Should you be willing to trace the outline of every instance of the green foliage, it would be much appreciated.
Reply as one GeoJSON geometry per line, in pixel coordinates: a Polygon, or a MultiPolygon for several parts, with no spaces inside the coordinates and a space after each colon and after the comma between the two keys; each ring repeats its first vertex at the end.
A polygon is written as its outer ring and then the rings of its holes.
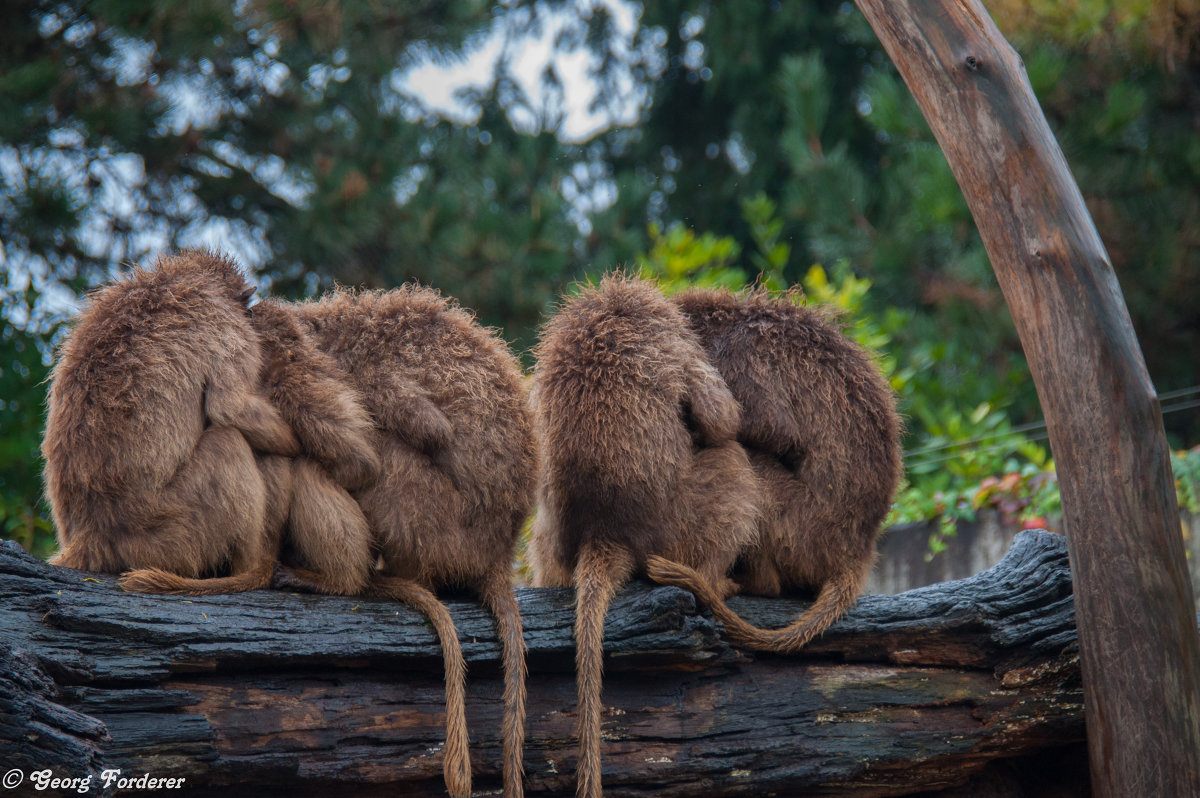
{"type": "Polygon", "coordinates": [[[650,245],[646,253],[638,255],[635,260],[642,276],[655,278],[668,294],[692,287],[739,289],[745,286],[755,272],[757,283],[775,292],[786,289],[784,274],[790,256],[790,246],[779,239],[783,223],[776,215],[774,203],[764,194],[759,194],[742,202],[742,216],[750,231],[752,247],[749,254],[750,271],[737,265],[743,248],[732,236],[721,236],[708,232],[699,235],[678,223],[664,231],[658,223],[651,223],[648,230],[650,245]]]}
{"type": "Polygon", "coordinates": [[[1200,445],[1189,450],[1176,452],[1172,456],[1172,466],[1180,509],[1194,515],[1200,515],[1200,445]]]}
{"type": "Polygon", "coordinates": [[[820,266],[811,267],[803,282],[809,301],[839,308],[849,323],[845,332],[869,350],[880,354],[879,364],[896,392],[908,426],[905,480],[889,517],[888,524],[934,520],[938,524],[929,541],[929,557],[944,551],[960,520],[974,520],[976,511],[984,506],[998,506],[1006,516],[1048,527],[1057,516],[1058,494],[1048,450],[1015,431],[1005,410],[985,401],[971,408],[963,404],[963,399],[986,389],[972,383],[961,397],[946,396],[935,375],[946,365],[945,358],[964,351],[923,341],[908,346],[900,334],[912,321],[912,315],[891,307],[878,319],[867,308],[871,281],[854,276],[845,260],[838,263],[832,282],[820,266]]]}
{"type": "Polygon", "coordinates": [[[44,393],[43,382],[49,371],[44,342],[53,337],[55,330],[34,331],[31,325],[22,326],[12,322],[19,303],[25,313],[36,304],[37,292],[29,289],[5,303],[7,312],[0,314],[0,537],[17,541],[27,550],[44,557],[54,549],[54,537],[46,506],[41,497],[41,459],[39,449],[41,436],[44,393]]]}
{"type": "MultiPolygon", "coordinates": [[[[916,103],[859,13],[845,3],[722,4],[677,0],[646,5],[642,23],[665,39],[664,67],[635,142],[617,134],[605,139],[625,206],[625,185],[651,185],[637,200],[661,229],[683,228],[729,237],[748,253],[757,246],[744,212],[745,200],[762,195],[777,207],[777,240],[789,246],[784,282],[799,282],[809,264],[848,261],[855,274],[872,282],[868,309],[904,356],[896,359],[912,414],[928,418],[988,403],[1019,423],[1033,422],[1041,415],[1021,347],[964,198],[916,103]]],[[[1165,391],[1194,385],[1200,326],[1190,308],[1200,306],[1200,217],[1195,208],[1195,186],[1200,183],[1200,143],[1193,126],[1200,90],[1195,78],[1197,7],[1090,0],[1051,0],[1032,4],[1000,1],[1002,27],[1017,43],[1032,82],[1109,249],[1156,385],[1165,391]],[[1168,40],[1182,44],[1168,54],[1168,40]]],[[[1164,419],[1175,444],[1200,437],[1196,414],[1175,414],[1164,419]]]]}
{"type": "Polygon", "coordinates": [[[123,260],[144,260],[163,249],[218,242],[261,264],[262,277],[276,293],[296,296],[337,282],[387,288],[413,278],[442,289],[526,345],[543,309],[592,255],[561,187],[568,178],[589,192],[591,180],[573,177],[588,154],[554,136],[554,111],[538,108],[512,78],[504,58],[467,100],[468,124],[443,121],[401,79],[406,70],[430,59],[447,63],[479,46],[474,37],[522,10],[468,0],[446,3],[398,3],[388,9],[360,0],[335,3],[202,3],[160,5],[70,2],[6,4],[0,41],[0,235],[10,256],[65,282],[79,276],[92,285],[123,260]],[[531,131],[516,132],[509,116],[536,119],[531,131]]]}
{"type": "Polygon", "coordinates": [[[746,272],[734,265],[742,249],[731,237],[719,237],[712,233],[705,233],[699,236],[679,223],[664,232],[658,224],[652,222],[648,232],[651,244],[649,251],[637,258],[638,269],[644,277],[657,279],[667,293],[671,294],[692,286],[738,289],[746,284],[746,272]]]}
{"type": "MultiPolygon", "coordinates": [[[[264,284],[275,293],[300,296],[337,282],[385,287],[415,278],[451,293],[523,349],[542,313],[572,279],[630,263],[675,289],[694,284],[738,287],[756,278],[773,291],[802,283],[809,300],[842,308],[850,335],[877,351],[907,418],[910,466],[901,515],[970,513],[986,479],[1010,480],[1029,514],[1051,508],[1046,450],[1020,432],[1041,415],[1021,349],[966,204],[927,124],[860,13],[840,0],[793,3],[721,3],[669,0],[644,5],[630,41],[604,6],[525,0],[495,5],[472,0],[437,3],[219,3],[13,2],[0,9],[0,231],[9,266],[42,274],[78,293],[117,265],[172,247],[216,242],[260,263],[264,284]],[[593,105],[622,119],[582,143],[561,138],[567,88],[553,67],[543,72],[544,97],[530,97],[513,77],[520,36],[572,18],[554,47],[587,54],[598,89],[593,105]],[[506,42],[490,73],[465,92],[466,111],[457,122],[443,118],[399,78],[427,62],[452,63],[479,50],[489,32],[506,42]]],[[[1200,223],[1195,188],[1200,182],[1197,5],[1103,0],[998,0],[988,7],[1014,42],[1107,246],[1156,385],[1164,391],[1194,385],[1200,340],[1200,223]]],[[[45,331],[15,321],[29,316],[9,300],[0,341],[3,385],[3,521],[29,540],[46,539],[36,473],[45,331]]],[[[1200,438],[1200,415],[1179,413],[1165,419],[1176,448],[1200,438]]]]}

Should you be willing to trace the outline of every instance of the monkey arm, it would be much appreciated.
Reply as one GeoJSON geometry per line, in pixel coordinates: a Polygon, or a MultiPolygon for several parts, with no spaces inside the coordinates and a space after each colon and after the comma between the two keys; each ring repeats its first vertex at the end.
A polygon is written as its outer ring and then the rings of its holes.
{"type": "Polygon", "coordinates": [[[695,361],[687,367],[687,382],[689,394],[685,398],[686,422],[705,445],[718,444],[735,438],[741,419],[740,407],[717,371],[698,356],[695,361]]]}
{"type": "Polygon", "coordinates": [[[453,426],[446,416],[434,403],[428,392],[415,382],[394,373],[376,370],[368,375],[358,375],[358,384],[377,425],[383,430],[395,436],[402,443],[428,456],[434,465],[445,473],[457,489],[471,483],[459,458],[459,447],[455,447],[453,426]]]}
{"type": "Polygon", "coordinates": [[[300,453],[300,445],[295,435],[273,407],[253,390],[249,384],[240,384],[219,373],[211,376],[204,389],[204,411],[206,419],[214,426],[235,428],[243,434],[252,448],[262,453],[291,457],[300,453]]]}
{"type": "Polygon", "coordinates": [[[800,423],[803,417],[822,418],[820,407],[798,405],[789,400],[789,394],[778,386],[773,386],[764,381],[756,381],[752,390],[743,390],[734,385],[739,395],[744,397],[743,418],[738,438],[746,447],[775,456],[789,470],[795,471],[803,460],[806,452],[811,446],[813,435],[810,429],[807,433],[800,423]]]}
{"type": "Polygon", "coordinates": [[[435,458],[449,449],[454,437],[453,426],[444,413],[435,405],[427,391],[413,381],[391,372],[376,371],[372,374],[360,376],[358,383],[377,424],[383,429],[399,437],[402,441],[435,458]]]}
{"type": "Polygon", "coordinates": [[[338,484],[350,491],[365,487],[378,478],[380,464],[372,436],[374,424],[349,376],[331,356],[319,350],[301,325],[296,320],[294,307],[275,300],[265,300],[251,309],[252,324],[259,334],[263,357],[262,383],[272,402],[298,437],[304,453],[321,465],[338,484]]]}
{"type": "Polygon", "coordinates": [[[326,354],[313,351],[290,361],[275,373],[271,385],[272,401],[295,431],[305,452],[324,467],[338,484],[350,490],[355,490],[370,484],[378,477],[380,463],[372,437],[373,423],[349,379],[326,354]]]}

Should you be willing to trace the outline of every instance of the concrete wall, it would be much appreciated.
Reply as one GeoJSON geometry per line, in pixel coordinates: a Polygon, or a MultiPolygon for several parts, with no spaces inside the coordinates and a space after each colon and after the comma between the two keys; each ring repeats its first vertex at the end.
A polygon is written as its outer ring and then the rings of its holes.
{"type": "MultiPolygon", "coordinates": [[[[991,567],[1003,557],[1019,529],[1018,524],[1005,524],[997,510],[979,511],[976,521],[960,523],[955,537],[947,539],[947,550],[930,558],[928,541],[935,528],[933,523],[906,524],[888,528],[879,543],[879,557],[865,591],[871,593],[898,593],[919,586],[967,577],[991,567]]],[[[1200,515],[1184,514],[1183,535],[1197,606],[1200,612],[1200,515]]]]}

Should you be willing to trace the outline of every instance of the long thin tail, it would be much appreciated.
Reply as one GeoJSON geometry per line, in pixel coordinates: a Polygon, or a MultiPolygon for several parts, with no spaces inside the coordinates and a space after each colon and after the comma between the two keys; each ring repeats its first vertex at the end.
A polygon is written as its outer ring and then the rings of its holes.
{"type": "Polygon", "coordinates": [[[482,595],[484,603],[497,619],[504,671],[503,769],[504,795],[508,798],[523,798],[523,750],[525,735],[526,676],[525,645],[519,608],[512,590],[507,568],[496,569],[485,585],[482,595]]]}
{"type": "Polygon", "coordinates": [[[576,591],[576,621],[575,625],[578,711],[579,760],[577,766],[577,798],[601,798],[601,697],[603,662],[603,625],[607,610],[619,586],[625,582],[632,570],[632,561],[628,553],[618,550],[605,550],[586,544],[580,552],[574,575],[576,591]]]}
{"type": "Polygon", "coordinates": [[[242,592],[270,588],[274,566],[274,559],[266,559],[241,572],[227,577],[199,578],[184,577],[171,572],[156,568],[134,569],[121,575],[119,583],[127,591],[135,592],[189,595],[209,595],[242,592]]]}
{"type": "Polygon", "coordinates": [[[438,636],[444,656],[446,708],[446,736],[443,771],[447,790],[453,798],[469,798],[471,791],[471,768],[469,754],[469,740],[465,716],[465,682],[466,666],[453,620],[445,606],[431,591],[411,580],[391,577],[374,579],[371,586],[371,593],[410,605],[428,617],[438,636]]]}
{"type": "Polygon", "coordinates": [[[714,616],[724,624],[727,632],[736,643],[753,649],[781,653],[791,653],[797,651],[823,632],[852,606],[858,595],[862,577],[855,569],[847,569],[824,583],[811,607],[786,627],[774,630],[765,630],[748,623],[730,609],[703,576],[687,566],[652,555],[647,561],[647,574],[656,582],[690,590],[711,610],[714,616]]]}

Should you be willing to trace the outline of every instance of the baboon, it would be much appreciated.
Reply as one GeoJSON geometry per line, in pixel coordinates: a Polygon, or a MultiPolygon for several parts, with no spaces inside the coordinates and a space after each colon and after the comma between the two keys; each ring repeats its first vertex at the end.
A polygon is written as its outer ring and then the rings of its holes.
{"type": "Polygon", "coordinates": [[[470,768],[464,707],[465,665],[451,616],[429,588],[460,583],[478,589],[498,619],[504,648],[506,717],[504,735],[506,793],[520,796],[524,721],[524,647],[518,609],[508,583],[516,534],[531,506],[536,453],[518,365],[501,342],[433,292],[416,289],[356,297],[344,293],[300,308],[268,300],[246,311],[252,289],[229,260],[206,253],[185,251],[98,293],[80,316],[54,370],[46,440],[46,479],[63,547],[55,564],[120,573],[127,590],[196,594],[266,588],[281,555],[297,567],[285,570],[282,580],[326,593],[381,595],[409,603],[430,617],[441,640],[447,671],[446,782],[453,795],[470,795],[470,768]],[[200,579],[228,562],[234,576],[200,579]],[[371,392],[369,414],[355,385],[371,392]],[[380,552],[384,568],[372,578],[380,552]],[[342,360],[315,346],[319,340],[342,360]]]}
{"type": "Polygon", "coordinates": [[[381,461],[380,479],[355,494],[382,561],[371,590],[411,604],[428,615],[443,644],[447,675],[446,781],[454,795],[469,795],[471,778],[463,707],[465,667],[452,619],[433,591],[460,586],[477,591],[497,620],[505,673],[503,743],[505,795],[522,796],[525,689],[525,648],[519,611],[509,580],[519,530],[531,509],[538,458],[519,365],[502,340],[476,323],[472,316],[431,289],[406,286],[386,292],[335,292],[320,300],[295,306],[296,315],[318,346],[349,374],[375,421],[374,444],[381,461]]]}
{"type": "MultiPolygon", "coordinates": [[[[362,593],[367,587],[373,559],[369,526],[350,491],[361,489],[377,479],[381,464],[374,446],[373,423],[348,375],[328,355],[319,351],[288,305],[268,298],[250,308],[251,325],[258,334],[263,356],[261,388],[299,440],[301,453],[293,458],[256,454],[266,493],[268,539],[274,542],[273,560],[286,548],[290,557],[307,568],[312,588],[326,594],[349,595],[362,593]]],[[[122,580],[125,588],[147,592],[198,594],[223,592],[221,580],[191,579],[154,568],[127,573],[122,580]]]]}
{"type": "MultiPolygon", "coordinates": [[[[330,355],[318,349],[311,330],[295,305],[267,299],[250,308],[251,324],[259,334],[263,355],[262,388],[299,439],[301,451],[297,457],[257,456],[268,503],[267,519],[276,557],[288,564],[276,577],[276,585],[339,595],[372,594],[406,602],[429,616],[439,636],[446,662],[447,696],[447,742],[444,768],[447,786],[454,796],[470,794],[470,769],[464,695],[465,666],[451,618],[436,596],[414,583],[373,578],[376,554],[371,527],[355,495],[378,479],[381,467],[375,424],[349,374],[330,355]]],[[[142,591],[193,594],[220,592],[218,580],[189,579],[154,568],[131,572],[124,577],[124,586],[142,591]]]]}
{"type": "Polygon", "coordinates": [[[893,392],[869,354],[840,332],[831,314],[796,304],[793,293],[776,298],[760,288],[742,293],[694,289],[675,296],[674,303],[687,315],[708,356],[743,409],[739,436],[766,490],[757,543],[741,553],[734,578],[746,594],[775,596],[788,589],[817,589],[814,605],[786,628],[771,631],[754,628],[730,611],[705,578],[664,559],[651,561],[648,571],[653,580],[689,588],[712,609],[735,641],[752,648],[780,652],[796,651],[825,630],[854,603],[874,562],[877,532],[887,513],[901,475],[900,428],[893,392]]]}
{"type": "Polygon", "coordinates": [[[656,554],[698,570],[722,594],[734,589],[726,576],[738,553],[753,541],[759,487],[743,449],[735,442],[740,409],[716,371],[708,363],[684,316],[649,282],[613,274],[569,299],[544,327],[538,344],[532,398],[543,458],[536,517],[529,551],[537,585],[576,587],[576,628],[580,755],[577,771],[577,795],[594,798],[601,793],[600,741],[603,622],[613,595],[656,554]]]}
{"type": "Polygon", "coordinates": [[[300,452],[296,436],[259,392],[261,361],[259,337],[250,323],[246,304],[253,291],[231,260],[209,252],[190,251],[159,259],[152,270],[137,269],[91,295],[60,350],[52,372],[43,445],[45,484],[61,549],[52,563],[83,570],[115,573],[148,567],[191,578],[227,571],[232,575],[214,580],[222,592],[256,589],[270,584],[276,551],[265,522],[269,504],[255,454],[291,457],[300,452]]]}

